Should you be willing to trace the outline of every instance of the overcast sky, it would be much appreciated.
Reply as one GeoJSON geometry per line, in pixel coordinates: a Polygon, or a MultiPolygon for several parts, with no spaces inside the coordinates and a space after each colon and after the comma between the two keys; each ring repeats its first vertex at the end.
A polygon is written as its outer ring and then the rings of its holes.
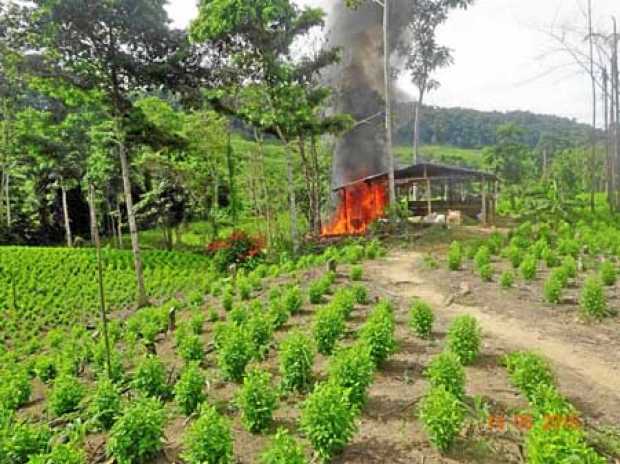
{"type": "MultiPolygon", "coordinates": [[[[586,74],[567,55],[553,51],[557,46],[544,31],[550,30],[552,24],[585,27],[582,9],[587,0],[477,0],[467,11],[455,11],[439,33],[439,41],[454,50],[455,64],[437,75],[442,87],[428,96],[428,103],[443,106],[458,106],[483,110],[527,110],[539,113],[554,114],[591,122],[589,81],[586,74]]],[[[620,0],[592,0],[596,28],[611,30],[611,15],[616,15],[620,22],[620,0]]],[[[170,0],[169,11],[177,26],[185,27],[196,14],[195,0],[170,0]]],[[[303,4],[317,4],[321,0],[297,0],[303,4]]],[[[401,79],[400,86],[410,87],[406,79],[401,79]]]]}

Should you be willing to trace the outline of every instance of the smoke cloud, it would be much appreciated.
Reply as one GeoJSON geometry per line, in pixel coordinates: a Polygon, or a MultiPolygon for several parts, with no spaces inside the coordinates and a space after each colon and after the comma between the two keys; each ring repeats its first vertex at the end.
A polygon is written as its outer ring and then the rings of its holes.
{"type": "MultiPolygon", "coordinates": [[[[333,109],[338,112],[351,114],[357,121],[363,121],[337,141],[332,165],[332,184],[335,188],[368,176],[384,172],[388,170],[385,142],[385,134],[383,44],[383,9],[369,0],[355,10],[346,7],[344,0],[331,0],[328,9],[328,42],[330,46],[342,47],[342,59],[340,64],[333,67],[328,77],[330,85],[334,88],[333,109]]],[[[390,34],[391,62],[396,71],[404,60],[398,55],[399,45],[407,40],[407,25],[412,12],[411,0],[392,0],[392,6],[390,22],[390,34]]],[[[397,93],[395,84],[392,89],[397,93]]]]}

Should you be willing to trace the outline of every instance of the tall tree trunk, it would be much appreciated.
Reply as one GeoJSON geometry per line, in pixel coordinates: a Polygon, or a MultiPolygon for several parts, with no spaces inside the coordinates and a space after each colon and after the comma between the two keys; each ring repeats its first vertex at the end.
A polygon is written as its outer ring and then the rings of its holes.
{"type": "Polygon", "coordinates": [[[120,201],[117,197],[117,228],[116,226],[117,233],[117,237],[118,245],[119,249],[123,249],[124,244],[123,243],[123,231],[122,212],[120,202],[120,201]]]}
{"type": "Polygon", "coordinates": [[[260,172],[259,181],[261,190],[262,202],[264,206],[266,221],[267,248],[270,249],[273,242],[273,238],[274,234],[273,229],[273,223],[272,200],[266,174],[264,153],[263,146],[263,139],[255,128],[254,131],[254,137],[257,145],[257,149],[260,172]]]}
{"type": "Polygon", "coordinates": [[[423,104],[424,94],[424,90],[420,88],[418,101],[415,104],[414,125],[413,148],[413,163],[416,164],[418,163],[420,138],[419,134],[420,118],[421,109],[423,104]]]}
{"type": "Polygon", "coordinates": [[[278,135],[282,142],[284,143],[285,149],[287,172],[287,178],[289,202],[290,230],[290,234],[294,252],[296,253],[299,247],[298,228],[296,201],[294,185],[293,166],[293,160],[292,151],[290,147],[289,142],[284,136],[280,128],[277,128],[278,135]]]}
{"type": "Polygon", "coordinates": [[[217,239],[218,233],[217,212],[219,208],[219,177],[217,173],[217,169],[214,165],[213,174],[213,185],[212,200],[210,208],[210,214],[212,234],[212,239],[215,240],[217,239]]]}
{"type": "Polygon", "coordinates": [[[106,354],[106,365],[108,378],[111,379],[111,358],[108,325],[106,310],[104,285],[103,278],[103,268],[101,252],[101,247],[96,210],[94,185],[89,182],[88,189],[89,192],[88,197],[90,220],[90,224],[92,236],[97,252],[97,272],[99,292],[99,306],[103,332],[106,354]]]}
{"type": "Polygon", "coordinates": [[[10,185],[10,174],[7,168],[6,175],[5,186],[5,190],[6,212],[6,219],[7,227],[10,229],[12,221],[11,212],[11,208],[10,185]]]}
{"type": "Polygon", "coordinates": [[[605,67],[602,74],[603,86],[603,97],[604,119],[604,126],[606,146],[606,168],[605,172],[606,188],[609,210],[614,211],[614,199],[612,167],[611,148],[612,145],[611,140],[611,134],[612,132],[609,123],[608,115],[609,105],[609,82],[607,70],[605,67]]]}
{"type": "Polygon", "coordinates": [[[148,305],[148,300],[145,287],[143,271],[139,240],[139,234],[134,209],[130,178],[130,173],[125,144],[122,140],[119,145],[119,150],[123,183],[128,219],[132,248],[134,259],[134,264],[137,288],[137,305],[139,308],[148,305]]]}
{"type": "Polygon", "coordinates": [[[618,43],[620,39],[618,35],[616,18],[613,18],[614,44],[612,70],[612,101],[614,102],[612,111],[614,139],[614,156],[613,154],[614,170],[613,174],[614,182],[614,189],[616,193],[615,205],[617,210],[620,205],[620,69],[618,61],[619,56],[618,43]]]}
{"type": "Polygon", "coordinates": [[[67,192],[66,187],[62,178],[60,179],[61,187],[61,193],[62,203],[64,222],[66,241],[67,245],[70,249],[73,245],[72,233],[71,229],[69,211],[67,199],[67,192]]]}
{"type": "Polygon", "coordinates": [[[322,190],[321,185],[321,175],[319,163],[319,157],[316,136],[313,135],[311,139],[311,147],[313,171],[314,193],[315,197],[314,202],[316,206],[314,223],[315,229],[315,233],[318,237],[322,231],[321,206],[321,194],[322,190]]]}
{"type": "Polygon", "coordinates": [[[590,70],[592,93],[592,120],[591,143],[591,150],[590,169],[591,183],[590,208],[593,213],[595,209],[595,194],[596,188],[595,181],[596,177],[595,173],[596,153],[596,126],[597,120],[596,79],[594,67],[594,49],[593,36],[592,13],[592,0],[588,0],[588,26],[589,48],[590,70]]]}
{"type": "Polygon", "coordinates": [[[307,216],[313,233],[315,232],[315,220],[316,216],[315,211],[316,207],[315,202],[314,186],[312,181],[311,170],[306,153],[306,146],[304,137],[300,136],[298,140],[299,149],[302,162],[304,176],[304,180],[309,203],[309,212],[307,216]]]}
{"type": "Polygon", "coordinates": [[[392,126],[391,103],[391,77],[390,54],[390,37],[389,33],[390,3],[391,0],[384,0],[383,13],[384,64],[385,110],[386,149],[388,160],[388,177],[389,197],[390,205],[394,206],[396,203],[396,196],[394,172],[395,168],[392,141],[392,126]]]}
{"type": "Polygon", "coordinates": [[[228,177],[230,192],[230,200],[232,219],[234,228],[237,224],[237,203],[236,196],[235,173],[235,168],[231,140],[231,136],[230,129],[228,129],[227,138],[227,148],[226,152],[228,173],[228,177]]]}

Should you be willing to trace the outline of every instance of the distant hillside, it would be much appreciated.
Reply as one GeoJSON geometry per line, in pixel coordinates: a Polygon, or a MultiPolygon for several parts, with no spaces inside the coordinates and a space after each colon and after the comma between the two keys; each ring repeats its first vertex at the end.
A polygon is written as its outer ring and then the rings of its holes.
{"type": "MultiPolygon", "coordinates": [[[[523,142],[533,148],[537,146],[542,136],[552,136],[556,139],[563,139],[571,143],[582,143],[589,135],[589,126],[567,118],[549,115],[543,115],[520,111],[506,112],[485,112],[469,109],[457,108],[424,107],[421,123],[421,138],[423,143],[435,145],[449,145],[462,148],[478,148],[495,144],[495,136],[497,127],[506,123],[513,123],[526,130],[523,142]]],[[[409,102],[397,104],[398,115],[395,131],[395,145],[410,145],[412,139],[413,117],[413,104],[409,102]]]]}

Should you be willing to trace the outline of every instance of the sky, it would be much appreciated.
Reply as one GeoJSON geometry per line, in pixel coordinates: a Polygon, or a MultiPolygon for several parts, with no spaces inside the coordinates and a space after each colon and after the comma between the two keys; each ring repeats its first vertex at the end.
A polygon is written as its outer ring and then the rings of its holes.
{"type": "MultiPolygon", "coordinates": [[[[429,95],[426,102],[433,105],[452,107],[456,106],[489,111],[523,110],[546,114],[553,114],[587,122],[592,121],[590,79],[568,54],[558,50],[558,45],[549,35],[549,31],[557,31],[564,26],[586,30],[583,10],[587,0],[477,0],[467,11],[454,11],[438,32],[438,41],[452,49],[455,63],[437,74],[441,87],[429,95]]],[[[592,0],[595,29],[611,31],[611,16],[615,15],[620,22],[620,0],[592,0]]],[[[185,27],[196,14],[196,0],[169,0],[169,12],[176,26],[185,27]]],[[[415,91],[404,75],[398,85],[409,93],[415,91]]],[[[318,5],[322,0],[297,0],[299,4],[318,5]]]]}

